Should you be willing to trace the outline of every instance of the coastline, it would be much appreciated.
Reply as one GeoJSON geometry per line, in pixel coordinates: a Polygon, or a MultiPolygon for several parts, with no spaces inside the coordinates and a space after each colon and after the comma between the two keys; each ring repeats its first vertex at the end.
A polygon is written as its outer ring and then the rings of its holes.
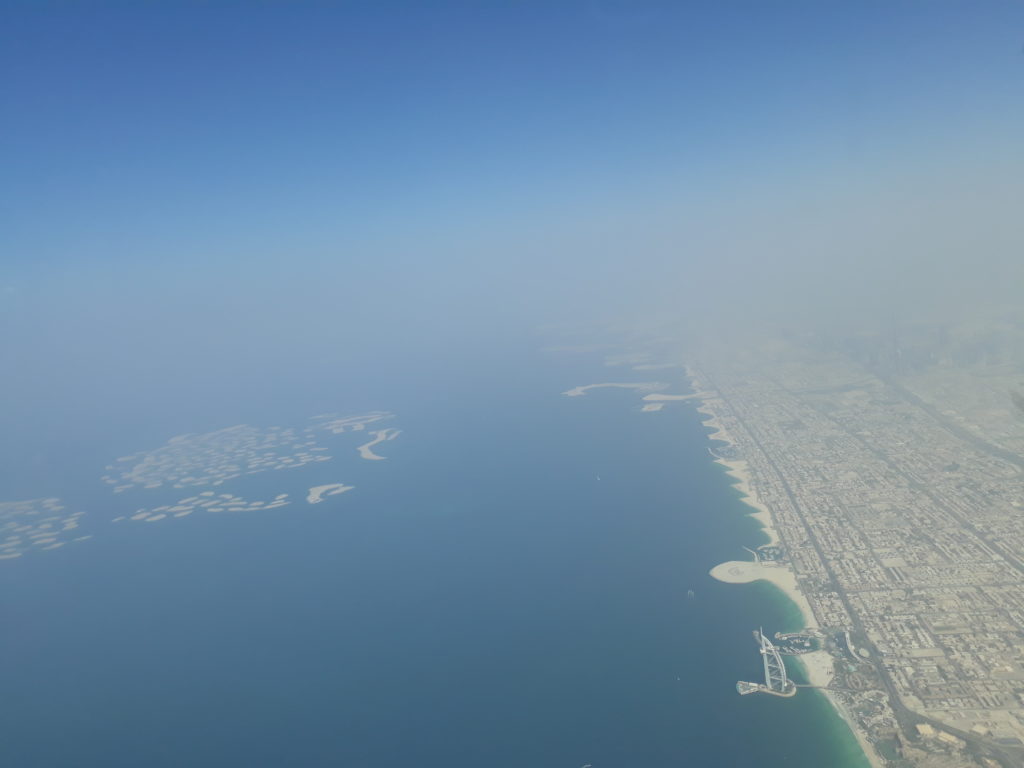
{"type": "Polygon", "coordinates": [[[744,561],[728,561],[711,568],[710,575],[715,579],[724,583],[735,584],[745,584],[760,580],[767,581],[789,597],[799,608],[803,618],[803,629],[816,629],[812,610],[808,601],[799,588],[795,574],[788,566],[776,563],[760,563],[744,561]]]}
{"type": "MultiPolygon", "coordinates": [[[[770,510],[757,495],[751,484],[751,477],[747,461],[738,459],[725,459],[715,456],[715,462],[725,467],[729,475],[736,480],[732,483],[742,495],[742,501],[755,510],[749,514],[760,523],[769,540],[768,545],[776,545],[780,541],[772,520],[770,510]]],[[[716,430],[708,436],[710,440],[717,440],[733,447],[735,443],[728,431],[721,423],[712,409],[703,401],[696,411],[708,417],[702,420],[703,424],[716,430]]]]}
{"type": "Polygon", "coordinates": [[[861,730],[855,725],[856,721],[848,710],[844,702],[837,696],[835,692],[828,689],[820,689],[821,692],[848,727],[858,744],[867,762],[871,768],[888,768],[888,763],[880,757],[874,747],[861,730]]]}
{"type": "MultiPolygon", "coordinates": [[[[767,581],[784,594],[796,605],[802,614],[804,629],[818,629],[811,604],[800,588],[796,574],[790,565],[776,562],[726,561],[712,568],[709,575],[723,583],[744,584],[756,581],[767,581]]],[[[827,688],[833,677],[833,658],[827,651],[819,650],[796,657],[806,675],[809,684],[822,693],[833,709],[846,724],[871,768],[887,768],[887,762],[880,757],[836,692],[827,688]]],[[[780,540],[769,508],[758,496],[753,486],[748,463],[741,459],[725,459],[714,455],[714,462],[725,467],[734,487],[740,492],[742,502],[754,510],[748,515],[758,521],[769,540],[768,545],[777,545],[780,540]]],[[[701,423],[715,430],[708,435],[709,440],[718,440],[733,448],[737,443],[721,422],[710,403],[714,396],[698,383],[698,377],[688,365],[685,370],[692,388],[702,394],[697,411],[704,416],[701,423]]]]}

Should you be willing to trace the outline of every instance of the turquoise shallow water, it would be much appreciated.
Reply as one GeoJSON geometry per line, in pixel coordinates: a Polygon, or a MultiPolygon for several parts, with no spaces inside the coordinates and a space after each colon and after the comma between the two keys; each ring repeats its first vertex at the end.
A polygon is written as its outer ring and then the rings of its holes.
{"type": "MultiPolygon", "coordinates": [[[[6,694],[0,698],[0,764],[15,766],[356,766],[659,767],[743,765],[756,755],[760,767],[863,766],[850,734],[819,696],[805,692],[789,700],[735,694],[735,680],[756,678],[761,665],[750,630],[793,629],[799,620],[795,607],[767,585],[724,586],[706,575],[712,566],[761,541],[758,527],[707,451],[706,432],[691,405],[673,404],[660,413],[640,413],[636,394],[610,389],[571,399],[557,394],[575,385],[608,379],[605,368],[526,357],[467,368],[429,386],[395,386],[387,393],[403,435],[382,449],[388,461],[362,462],[351,448],[358,440],[335,443],[337,461],[290,472],[264,472],[225,490],[254,498],[342,480],[357,489],[316,506],[298,505],[240,516],[195,515],[169,524],[100,525],[93,541],[0,565],[0,661],[6,694]]],[[[62,494],[77,497],[101,521],[135,504],[138,497],[116,498],[94,481],[109,456],[70,455],[62,494]]],[[[252,423],[279,423],[297,410],[291,402],[278,413],[252,415],[252,423]]],[[[149,507],[175,500],[150,491],[149,507]]],[[[110,442],[131,445],[131,434],[118,434],[110,442]]],[[[154,447],[140,435],[136,448],[154,447]]]]}

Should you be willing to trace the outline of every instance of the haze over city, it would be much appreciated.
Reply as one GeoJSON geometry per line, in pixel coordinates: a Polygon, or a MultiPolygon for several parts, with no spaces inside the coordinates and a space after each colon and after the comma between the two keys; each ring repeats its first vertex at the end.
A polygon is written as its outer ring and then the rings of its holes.
{"type": "Polygon", "coordinates": [[[0,193],[0,372],[0,663],[12,682],[0,762],[14,766],[343,765],[651,766],[732,764],[753,749],[764,766],[1007,768],[1024,763],[1024,660],[1020,646],[1024,553],[1015,512],[1024,502],[1024,226],[1024,4],[1019,2],[693,3],[581,1],[560,3],[164,2],[0,2],[0,63],[6,103],[0,193]],[[233,711],[220,734],[189,735],[220,710],[233,711]],[[34,744],[49,724],[66,734],[44,748],[34,744]],[[180,661],[159,670],[142,652],[180,661]],[[796,751],[771,750],[771,733],[796,751]]]}

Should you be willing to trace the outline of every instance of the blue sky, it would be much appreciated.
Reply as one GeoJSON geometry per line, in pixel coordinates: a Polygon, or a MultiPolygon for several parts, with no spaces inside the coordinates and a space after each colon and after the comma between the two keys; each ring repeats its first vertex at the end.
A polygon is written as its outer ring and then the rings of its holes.
{"type": "Polygon", "coordinates": [[[982,136],[1005,142],[1020,127],[1024,4],[924,2],[842,3],[232,3],[25,3],[7,7],[0,44],[6,98],[4,208],[13,223],[13,251],[19,259],[46,260],[233,257],[233,251],[300,247],[313,257],[351,242],[400,240],[397,230],[445,236],[472,221],[512,228],[517,214],[546,218],[552,205],[585,216],[646,204],[648,197],[714,194],[750,174],[763,180],[819,167],[828,170],[873,159],[871,155],[944,148],[982,136]]]}
{"type": "Polygon", "coordinates": [[[715,287],[728,282],[739,304],[765,313],[809,295],[824,296],[812,307],[837,307],[838,299],[899,293],[909,275],[938,274],[948,289],[970,272],[1006,279],[1019,254],[1020,228],[1013,224],[1022,179],[1024,2],[911,2],[647,3],[639,2],[223,3],[197,2],[21,2],[0,4],[0,70],[3,80],[0,312],[0,358],[26,393],[74,368],[101,389],[114,380],[148,386],[169,366],[221,359],[225,381],[238,359],[293,358],[327,345],[372,350],[395,341],[488,333],[506,325],[722,305],[715,287]]]}

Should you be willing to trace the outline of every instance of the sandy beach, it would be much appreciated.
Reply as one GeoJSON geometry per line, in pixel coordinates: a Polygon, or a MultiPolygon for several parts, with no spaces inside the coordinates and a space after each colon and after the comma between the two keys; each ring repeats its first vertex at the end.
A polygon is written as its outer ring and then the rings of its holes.
{"type": "Polygon", "coordinates": [[[778,563],[761,563],[738,561],[728,561],[714,567],[710,572],[711,577],[724,583],[743,584],[761,580],[770,582],[786,594],[798,606],[803,616],[804,628],[816,628],[814,614],[808,601],[799,588],[795,574],[789,566],[778,563]]]}
{"type": "Polygon", "coordinates": [[[751,478],[747,462],[743,460],[729,460],[716,458],[716,462],[726,467],[729,475],[737,480],[733,484],[743,496],[743,501],[755,510],[749,514],[760,523],[769,539],[768,545],[776,545],[779,541],[779,537],[773,525],[770,509],[759,498],[751,486],[751,478]]]}
{"type": "Polygon", "coordinates": [[[832,656],[827,651],[818,650],[808,653],[802,654],[797,657],[804,669],[809,683],[814,686],[825,687],[831,683],[834,675],[832,656]]]}
{"type": "MultiPolygon", "coordinates": [[[[734,484],[743,496],[743,501],[754,510],[751,514],[762,526],[769,539],[769,546],[779,543],[779,535],[774,527],[770,510],[757,495],[753,487],[752,480],[748,465],[745,460],[720,458],[716,456],[715,461],[725,467],[729,475],[735,479],[734,484]]],[[[715,430],[709,435],[709,439],[724,442],[733,447],[736,443],[717,417],[712,404],[715,400],[714,394],[700,390],[698,377],[688,366],[686,370],[692,388],[699,392],[693,397],[699,397],[703,403],[696,410],[707,417],[701,421],[706,426],[715,430]]]]}
{"type": "MultiPolygon", "coordinates": [[[[734,561],[729,561],[716,566],[709,574],[721,582],[739,584],[761,580],[768,581],[787,595],[801,610],[805,629],[818,628],[810,603],[801,591],[794,571],[786,564],[734,561]]],[[[886,768],[886,764],[878,754],[836,693],[827,689],[834,674],[832,657],[826,650],[799,655],[798,660],[806,672],[809,684],[819,688],[849,727],[872,768],[886,768]]],[[[727,472],[735,479],[734,485],[741,493],[746,504],[755,510],[750,515],[759,521],[773,546],[780,541],[774,526],[770,510],[758,497],[751,483],[751,476],[747,462],[743,460],[729,460],[716,457],[715,461],[727,468],[727,472]]],[[[709,418],[703,420],[704,425],[715,430],[708,438],[734,446],[735,441],[717,417],[713,405],[715,399],[713,393],[702,393],[702,403],[696,410],[709,418]]],[[[698,375],[687,365],[686,372],[695,391],[700,389],[698,375]]]]}
{"type": "Polygon", "coordinates": [[[845,705],[833,691],[825,689],[822,692],[849,727],[870,765],[874,768],[888,768],[887,763],[878,754],[873,746],[862,731],[854,725],[856,721],[845,705]]]}

